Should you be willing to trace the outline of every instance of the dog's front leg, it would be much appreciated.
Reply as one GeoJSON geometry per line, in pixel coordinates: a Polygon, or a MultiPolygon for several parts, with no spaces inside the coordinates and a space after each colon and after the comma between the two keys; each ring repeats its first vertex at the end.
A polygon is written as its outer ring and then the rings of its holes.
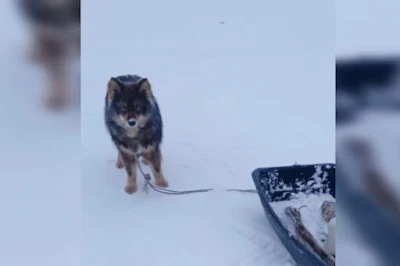
{"type": "Polygon", "coordinates": [[[135,156],[127,153],[123,151],[120,151],[120,154],[125,167],[125,169],[127,173],[127,183],[125,189],[126,193],[130,194],[134,193],[137,189],[137,162],[135,156]]]}
{"type": "Polygon", "coordinates": [[[168,187],[168,183],[163,174],[162,171],[161,165],[162,157],[161,151],[158,149],[143,153],[143,157],[144,161],[150,164],[153,175],[155,179],[155,184],[160,187],[168,187]]]}
{"type": "Polygon", "coordinates": [[[117,158],[116,167],[120,169],[124,167],[124,163],[121,155],[121,151],[118,150],[118,154],[117,158]]]}
{"type": "Polygon", "coordinates": [[[61,60],[56,59],[48,62],[48,73],[50,84],[50,88],[49,88],[47,101],[46,103],[49,108],[53,109],[57,109],[62,107],[67,103],[67,99],[66,79],[66,75],[64,65],[64,61],[60,59],[61,60]]]}

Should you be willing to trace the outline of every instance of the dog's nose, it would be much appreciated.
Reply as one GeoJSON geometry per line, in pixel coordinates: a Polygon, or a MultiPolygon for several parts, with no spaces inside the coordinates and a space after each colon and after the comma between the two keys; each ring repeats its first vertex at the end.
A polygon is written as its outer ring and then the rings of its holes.
{"type": "Polygon", "coordinates": [[[129,126],[133,127],[133,125],[134,127],[136,123],[136,119],[132,118],[128,119],[128,122],[129,126]]]}

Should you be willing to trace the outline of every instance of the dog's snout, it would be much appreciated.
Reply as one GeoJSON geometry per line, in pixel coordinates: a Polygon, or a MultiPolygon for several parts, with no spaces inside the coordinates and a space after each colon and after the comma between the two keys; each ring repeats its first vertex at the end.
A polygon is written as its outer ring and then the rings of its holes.
{"type": "Polygon", "coordinates": [[[129,118],[128,121],[129,126],[133,127],[133,125],[134,127],[136,123],[136,119],[134,118],[129,118]]]}

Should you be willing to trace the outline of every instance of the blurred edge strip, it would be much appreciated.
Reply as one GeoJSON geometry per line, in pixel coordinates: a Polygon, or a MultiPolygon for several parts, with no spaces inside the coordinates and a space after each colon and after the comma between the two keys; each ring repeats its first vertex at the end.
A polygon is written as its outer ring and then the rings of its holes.
{"type": "Polygon", "coordinates": [[[338,207],[343,209],[350,218],[367,245],[371,247],[379,254],[385,265],[392,266],[396,266],[400,265],[400,254],[399,249],[400,233],[400,229],[390,214],[382,208],[378,206],[374,203],[358,190],[353,188],[348,180],[356,177],[352,176],[356,173],[347,168],[352,166],[345,162],[346,156],[340,156],[340,151],[337,153],[336,184],[337,199],[339,203],[338,207]]]}

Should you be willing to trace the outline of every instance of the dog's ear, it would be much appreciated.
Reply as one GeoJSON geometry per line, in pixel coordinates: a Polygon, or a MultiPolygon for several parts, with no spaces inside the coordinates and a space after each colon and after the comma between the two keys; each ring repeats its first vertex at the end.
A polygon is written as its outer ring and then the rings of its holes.
{"type": "Polygon", "coordinates": [[[123,89],[123,85],[118,79],[114,78],[110,78],[110,79],[107,86],[107,97],[109,102],[110,102],[114,99],[115,95],[122,91],[123,89]]]}
{"type": "Polygon", "coordinates": [[[152,90],[151,85],[147,78],[143,78],[138,81],[137,86],[139,92],[142,93],[150,100],[152,99],[152,90]]]}

